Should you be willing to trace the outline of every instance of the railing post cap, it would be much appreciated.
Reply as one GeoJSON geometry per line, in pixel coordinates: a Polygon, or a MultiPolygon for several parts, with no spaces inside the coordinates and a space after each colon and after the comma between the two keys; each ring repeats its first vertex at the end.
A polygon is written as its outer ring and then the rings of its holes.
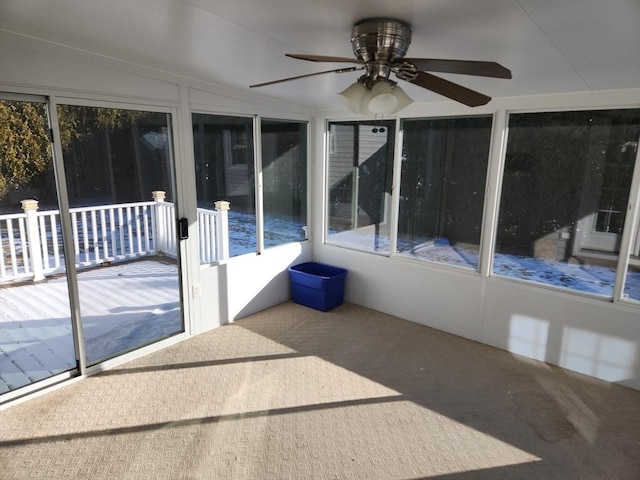
{"type": "Polygon", "coordinates": [[[158,201],[160,201],[165,200],[166,196],[166,192],[164,191],[152,191],[152,196],[153,200],[158,201]]]}
{"type": "Polygon", "coordinates": [[[230,202],[226,201],[217,201],[214,203],[216,210],[222,211],[225,211],[230,209],[230,202]]]}
{"type": "Polygon", "coordinates": [[[34,199],[29,199],[25,200],[22,200],[21,203],[22,209],[26,211],[29,210],[37,210],[38,208],[38,201],[34,199]]]}

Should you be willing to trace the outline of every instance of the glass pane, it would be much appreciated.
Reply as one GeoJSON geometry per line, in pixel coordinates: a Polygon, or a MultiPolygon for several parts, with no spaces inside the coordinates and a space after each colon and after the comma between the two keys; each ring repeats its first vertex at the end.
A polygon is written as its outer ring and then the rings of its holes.
{"type": "Polygon", "coordinates": [[[623,298],[635,300],[640,302],[640,265],[636,263],[637,264],[628,264],[628,272],[625,281],[625,286],[623,294],[623,298]]]}
{"type": "Polygon", "coordinates": [[[48,137],[49,128],[45,104],[0,100],[0,394],[19,388],[60,373],[76,368],[76,362],[66,274],[64,274],[64,257],[53,162],[48,137]]]}
{"type": "Polygon", "coordinates": [[[541,113],[511,115],[509,122],[509,132],[494,262],[494,273],[604,296],[612,296],[620,239],[624,226],[624,210],[627,203],[640,128],[640,110],[618,110],[541,113]]]}
{"type": "Polygon", "coordinates": [[[423,120],[407,120],[403,122],[403,154],[398,226],[398,252],[403,255],[470,268],[477,270],[482,221],[487,166],[491,136],[492,117],[488,116],[478,117],[423,120]]]}
{"type": "Polygon", "coordinates": [[[636,263],[629,263],[627,272],[627,276],[625,279],[624,287],[623,298],[628,299],[640,301],[640,265],[638,262],[638,257],[636,254],[636,263]]]}
{"type": "Polygon", "coordinates": [[[228,241],[229,255],[234,256],[257,251],[256,232],[253,127],[253,120],[249,118],[200,114],[192,114],[193,127],[196,183],[200,238],[200,263],[209,263],[218,261],[220,256],[216,249],[215,232],[215,201],[230,201],[228,216],[228,241]]]}
{"type": "Polygon", "coordinates": [[[63,156],[71,210],[83,329],[87,361],[91,364],[183,331],[177,258],[176,221],[172,158],[171,119],[169,114],[140,111],[71,106],[59,106],[58,111],[61,129],[63,156]]]}
{"type": "MultiPolygon", "coordinates": [[[[640,301],[640,223],[639,223],[634,235],[632,235],[631,244],[631,256],[628,262],[628,266],[623,293],[623,298],[640,301]]],[[[637,150],[637,142],[635,147],[637,150]]]]}
{"type": "Polygon", "coordinates": [[[261,120],[263,195],[264,227],[264,247],[305,240],[307,215],[306,207],[307,189],[307,123],[268,120],[261,120]]]}
{"type": "Polygon", "coordinates": [[[328,232],[327,239],[329,243],[378,252],[389,252],[389,217],[391,205],[391,193],[395,128],[395,121],[336,122],[329,125],[329,157],[328,232]]]}

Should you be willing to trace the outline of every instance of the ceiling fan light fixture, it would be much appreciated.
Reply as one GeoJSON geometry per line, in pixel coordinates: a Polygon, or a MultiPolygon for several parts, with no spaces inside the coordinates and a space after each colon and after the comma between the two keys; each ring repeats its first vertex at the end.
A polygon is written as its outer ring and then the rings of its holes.
{"type": "Polygon", "coordinates": [[[368,109],[375,114],[387,114],[396,109],[398,102],[398,100],[394,94],[390,83],[384,80],[380,80],[374,84],[371,90],[371,98],[367,105],[368,109]]]}
{"type": "Polygon", "coordinates": [[[351,111],[355,113],[361,113],[361,107],[365,98],[369,92],[365,86],[361,82],[357,81],[338,94],[344,105],[351,111]]]}
{"type": "Polygon", "coordinates": [[[372,98],[372,93],[371,89],[367,89],[367,91],[363,98],[361,103],[359,109],[358,113],[365,116],[375,116],[376,114],[369,109],[369,104],[372,98]]]}
{"type": "Polygon", "coordinates": [[[405,108],[410,105],[413,101],[404,91],[404,90],[397,85],[392,89],[393,95],[397,98],[397,103],[396,108],[388,113],[391,115],[398,113],[401,110],[405,108]]]}
{"type": "Polygon", "coordinates": [[[413,101],[400,87],[385,79],[380,79],[370,88],[360,79],[338,94],[341,98],[344,105],[352,112],[368,116],[379,115],[391,115],[397,113],[404,108],[413,102],[413,101]]]}

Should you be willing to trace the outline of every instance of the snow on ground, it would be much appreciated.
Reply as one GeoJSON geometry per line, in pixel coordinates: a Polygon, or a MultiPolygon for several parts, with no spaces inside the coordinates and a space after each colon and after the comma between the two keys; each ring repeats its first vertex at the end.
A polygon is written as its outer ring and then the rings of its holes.
{"type": "MultiPolygon", "coordinates": [[[[573,264],[529,257],[495,253],[493,274],[513,278],[529,280],[535,282],[608,297],[613,295],[616,273],[615,269],[597,265],[573,264]]],[[[444,238],[416,245],[397,241],[400,255],[478,270],[478,251],[464,246],[452,245],[444,238]]],[[[373,234],[363,235],[353,231],[329,234],[329,242],[375,251],[373,234]]],[[[640,300],[640,272],[630,270],[627,276],[624,293],[631,299],[640,300]]],[[[381,235],[378,241],[378,251],[389,253],[389,238],[381,235]]]]}
{"type": "MultiPolygon", "coordinates": [[[[256,218],[255,214],[246,213],[230,210],[228,215],[229,237],[229,248],[231,257],[247,253],[256,252],[257,248],[256,243],[256,218]]],[[[292,242],[296,242],[305,240],[304,224],[290,217],[278,217],[270,215],[265,215],[264,220],[264,246],[268,247],[292,242]]]]}
{"type": "MultiPolygon", "coordinates": [[[[85,347],[89,364],[182,331],[177,265],[156,261],[146,260],[83,271],[78,274],[85,347]]],[[[68,292],[65,277],[59,277],[35,284],[31,283],[0,289],[0,393],[25,385],[74,368],[76,365],[69,308],[68,292]]]]}

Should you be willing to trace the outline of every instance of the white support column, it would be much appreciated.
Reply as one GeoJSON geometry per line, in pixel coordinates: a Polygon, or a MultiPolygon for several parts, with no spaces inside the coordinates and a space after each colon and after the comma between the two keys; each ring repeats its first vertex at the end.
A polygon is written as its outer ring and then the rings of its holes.
{"type": "Polygon", "coordinates": [[[152,191],[152,197],[156,204],[154,210],[154,220],[155,224],[153,233],[154,245],[154,250],[160,250],[165,249],[167,242],[167,233],[164,220],[166,218],[161,210],[161,205],[166,199],[166,191],[152,191]]]}
{"type": "Polygon", "coordinates": [[[21,201],[22,208],[25,212],[27,218],[26,222],[27,238],[33,273],[33,281],[39,281],[44,279],[42,253],[40,242],[40,237],[37,217],[38,201],[33,199],[30,199],[21,201]]]}
{"type": "Polygon", "coordinates": [[[229,239],[228,216],[228,211],[230,207],[230,203],[227,201],[216,201],[214,205],[219,216],[217,224],[219,229],[215,232],[218,252],[220,257],[217,261],[227,260],[229,257],[229,239]]]}

